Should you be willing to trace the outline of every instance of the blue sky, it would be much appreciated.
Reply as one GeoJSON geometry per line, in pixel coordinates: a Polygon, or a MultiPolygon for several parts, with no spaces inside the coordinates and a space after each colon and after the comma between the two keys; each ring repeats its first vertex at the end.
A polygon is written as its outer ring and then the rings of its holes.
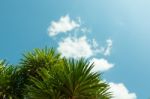
{"type": "MultiPolygon", "coordinates": [[[[102,59],[106,59],[102,62],[113,64],[113,67],[105,72],[103,76],[108,82],[112,82],[117,85],[122,84],[129,91],[128,94],[132,93],[136,94],[137,99],[148,99],[150,96],[149,94],[150,90],[149,86],[150,82],[149,72],[150,68],[150,61],[149,63],[150,55],[150,48],[149,44],[150,40],[150,1],[148,0],[91,0],[28,0],[0,0],[0,59],[7,59],[9,63],[17,64],[23,52],[32,50],[34,48],[42,48],[46,46],[52,47],[59,48],[61,42],[65,42],[66,39],[71,32],[75,33],[75,31],[67,31],[67,33],[63,33],[58,35],[54,37],[49,35],[48,28],[52,27],[52,22],[59,22],[60,18],[64,18],[68,15],[69,19],[76,23],[80,25],[80,29],[85,27],[91,32],[85,33],[78,33],[79,36],[75,38],[71,38],[70,41],[74,41],[78,42],[81,37],[86,37],[82,43],[87,44],[94,39],[99,46],[99,50],[102,46],[105,50],[108,47],[107,40],[111,40],[113,42],[111,51],[110,55],[104,55],[104,50],[89,58],[90,59],[95,58],[102,59]],[[81,23],[79,22],[79,18],[81,19],[81,23]]],[[[90,46],[93,46],[93,43],[90,43],[90,46]]],[[[133,99],[132,97],[127,99],[133,99]]]]}

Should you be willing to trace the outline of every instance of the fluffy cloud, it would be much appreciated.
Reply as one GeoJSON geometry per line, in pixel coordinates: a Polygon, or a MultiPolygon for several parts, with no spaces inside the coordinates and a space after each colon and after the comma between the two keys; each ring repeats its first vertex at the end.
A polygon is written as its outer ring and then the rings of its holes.
{"type": "Polygon", "coordinates": [[[87,36],[83,36],[78,38],[76,37],[68,37],[64,39],[60,42],[59,42],[57,51],[58,50],[61,54],[62,52],[62,56],[64,56],[69,58],[70,57],[75,58],[84,57],[88,58],[93,55],[93,50],[86,37],[87,36]]]}
{"type": "Polygon", "coordinates": [[[110,93],[111,91],[114,97],[111,99],[137,99],[136,94],[134,93],[129,93],[128,89],[124,86],[125,85],[121,83],[117,84],[113,83],[109,83],[110,87],[110,93]]]}
{"type": "Polygon", "coordinates": [[[67,16],[63,16],[58,20],[60,21],[52,21],[51,24],[48,29],[48,32],[50,36],[55,36],[59,34],[60,33],[65,33],[70,31],[78,27],[80,27],[80,23],[79,25],[76,21],[70,19],[69,15],[65,15],[67,16]]]}
{"type": "Polygon", "coordinates": [[[80,32],[80,36],[81,34],[84,35],[79,37],[79,38],[74,37],[69,34],[70,35],[69,37],[65,37],[63,40],[59,41],[58,51],[62,53],[63,56],[76,58],[79,57],[84,57],[88,58],[97,54],[101,54],[105,56],[109,56],[111,52],[112,46],[112,41],[113,40],[109,39],[106,41],[107,45],[106,47],[100,46],[99,45],[96,41],[95,39],[91,40],[87,39],[86,36],[88,34],[84,34],[90,32],[92,31],[86,27],[79,26],[82,24],[81,21],[80,17],[76,18],[77,19],[76,21],[71,19],[69,15],[65,15],[67,16],[63,16],[57,21],[52,21],[51,24],[48,29],[49,35],[52,37],[57,35],[61,33],[73,32],[73,35],[78,35],[80,32]],[[72,51],[69,51],[69,49],[72,49],[72,51]],[[92,42],[89,43],[88,41],[92,41],[92,42]],[[85,33],[83,34],[81,33],[85,33]]]}
{"type": "Polygon", "coordinates": [[[89,62],[94,63],[94,69],[93,67],[92,71],[97,71],[95,72],[99,71],[103,72],[108,70],[114,66],[114,64],[108,62],[106,59],[102,58],[100,59],[94,58],[89,62]]]}
{"type": "Polygon", "coordinates": [[[105,57],[106,56],[110,55],[110,54],[112,47],[113,43],[111,39],[107,39],[109,40],[106,40],[107,44],[107,46],[104,52],[105,57]]]}

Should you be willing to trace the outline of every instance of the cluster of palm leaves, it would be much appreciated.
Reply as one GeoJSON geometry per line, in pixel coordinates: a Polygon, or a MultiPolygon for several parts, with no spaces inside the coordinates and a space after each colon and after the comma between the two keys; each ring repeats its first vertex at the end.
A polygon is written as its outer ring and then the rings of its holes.
{"type": "Polygon", "coordinates": [[[111,94],[112,93],[108,92],[109,86],[109,85],[101,79],[101,77],[100,73],[96,72],[92,72],[92,69],[94,65],[90,63],[86,60],[82,58],[80,59],[66,59],[65,57],[61,57],[59,53],[58,53],[53,49],[46,48],[44,49],[35,49],[34,51],[24,54],[23,57],[20,62],[17,66],[14,66],[7,64],[3,61],[0,61],[0,99],[109,99],[111,98],[111,94]]]}

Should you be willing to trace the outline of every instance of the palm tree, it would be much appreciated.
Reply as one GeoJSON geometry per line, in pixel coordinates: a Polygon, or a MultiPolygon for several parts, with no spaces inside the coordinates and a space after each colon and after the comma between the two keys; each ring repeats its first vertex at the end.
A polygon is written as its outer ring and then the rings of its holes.
{"type": "Polygon", "coordinates": [[[31,86],[27,85],[28,94],[27,92],[27,94],[29,98],[34,99],[110,99],[111,95],[108,91],[109,87],[108,84],[103,81],[100,74],[96,72],[92,72],[93,64],[90,64],[87,60],[81,59],[77,60],[71,59],[70,60],[64,59],[63,64],[63,69],[53,72],[49,69],[48,69],[43,68],[37,71],[38,75],[42,78],[40,80],[35,77],[31,76],[30,79],[30,81],[34,84],[31,86]]]}
{"type": "MultiPolygon", "coordinates": [[[[32,76],[37,77],[35,78],[40,79],[37,74],[37,71],[41,68],[45,68],[50,69],[54,71],[58,71],[53,68],[58,66],[57,65],[58,63],[61,64],[60,54],[56,53],[54,49],[44,48],[46,49],[34,49],[34,51],[23,54],[23,58],[21,60],[20,64],[17,65],[19,66],[13,66],[7,65],[4,61],[0,61],[0,99],[12,98],[15,99],[24,99],[25,90],[26,86],[24,85],[31,85],[31,83],[29,81],[29,77],[32,76]]],[[[60,69],[62,68],[60,67],[59,67],[60,69]]],[[[60,64],[59,66],[61,66],[60,64]]]]}
{"type": "MultiPolygon", "coordinates": [[[[20,65],[19,63],[20,67],[18,78],[19,82],[18,86],[19,86],[18,90],[16,90],[20,99],[23,99],[24,95],[25,94],[26,94],[24,89],[27,87],[24,85],[31,85],[30,80],[29,82],[29,77],[32,76],[37,77],[35,78],[40,79],[37,73],[37,70],[38,72],[40,68],[45,68],[49,69],[54,70],[53,68],[58,66],[57,64],[62,64],[62,61],[60,57],[60,54],[56,53],[56,51],[52,48],[53,49],[45,48],[43,49],[35,49],[31,52],[30,52],[23,54],[23,58],[21,60],[20,65]]],[[[62,65],[58,65],[60,66],[62,65]]]]}
{"type": "Polygon", "coordinates": [[[0,99],[110,99],[111,95],[112,94],[108,92],[109,86],[109,85],[101,79],[101,74],[100,74],[96,72],[92,72],[93,64],[90,64],[87,60],[81,59],[77,60],[73,59],[69,59],[61,58],[59,53],[56,53],[55,49],[50,49],[46,48],[44,49],[35,49],[34,51],[24,54],[23,57],[17,67],[10,65],[6,64],[4,61],[0,61],[0,99]]]}
{"type": "Polygon", "coordinates": [[[13,66],[6,64],[5,61],[0,61],[0,99],[18,99],[15,93],[15,81],[14,83],[16,76],[17,68],[13,66]]]}

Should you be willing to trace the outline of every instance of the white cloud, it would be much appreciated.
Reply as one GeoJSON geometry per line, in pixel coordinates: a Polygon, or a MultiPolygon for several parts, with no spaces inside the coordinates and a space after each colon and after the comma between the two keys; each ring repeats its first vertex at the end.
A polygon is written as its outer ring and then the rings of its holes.
{"type": "Polygon", "coordinates": [[[110,88],[110,90],[108,91],[112,92],[112,93],[114,97],[111,99],[137,99],[136,94],[134,93],[130,93],[126,87],[125,88],[124,84],[121,83],[117,84],[111,82],[110,84],[109,82],[110,88]]]}
{"type": "Polygon", "coordinates": [[[61,53],[62,53],[62,56],[64,56],[68,58],[72,57],[73,58],[85,57],[88,58],[92,56],[94,54],[93,51],[92,47],[89,43],[86,37],[87,36],[83,36],[78,38],[76,37],[68,37],[64,39],[60,42],[59,43],[57,50],[61,53]]]}
{"type": "Polygon", "coordinates": [[[106,40],[107,46],[104,52],[105,57],[106,56],[110,55],[113,43],[111,39],[107,39],[109,40],[106,40]]]}
{"type": "Polygon", "coordinates": [[[65,15],[67,16],[63,16],[58,20],[60,21],[52,21],[51,24],[48,29],[48,32],[50,36],[55,36],[59,34],[60,33],[65,33],[70,31],[78,27],[80,27],[80,23],[79,25],[76,21],[70,19],[69,15],[65,15]]]}
{"type": "Polygon", "coordinates": [[[93,71],[95,72],[96,70],[96,72],[99,71],[103,72],[108,70],[114,66],[114,64],[108,62],[106,59],[102,58],[100,59],[94,58],[89,62],[94,63],[94,66],[92,70],[93,71]]]}

